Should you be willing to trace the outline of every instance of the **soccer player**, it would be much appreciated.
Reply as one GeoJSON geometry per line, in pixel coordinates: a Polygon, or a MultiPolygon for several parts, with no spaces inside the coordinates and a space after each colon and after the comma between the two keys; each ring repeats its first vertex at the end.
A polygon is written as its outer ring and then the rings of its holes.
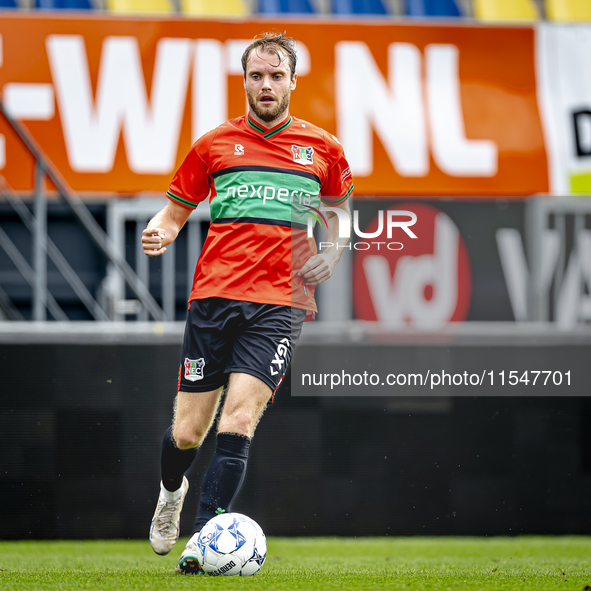
{"type": "Polygon", "coordinates": [[[211,224],[196,270],[190,298],[172,427],[167,430],[162,443],[160,495],[150,530],[150,542],[156,554],[168,554],[178,539],[180,514],[189,485],[185,474],[216,417],[222,392],[227,384],[224,404],[219,417],[216,453],[205,475],[195,529],[176,567],[177,574],[201,574],[196,555],[196,537],[206,522],[217,514],[227,512],[244,479],[250,444],[257,424],[287,368],[306,317],[315,314],[314,287],[330,277],[347,240],[338,236],[338,216],[330,211],[324,240],[335,245],[319,253],[306,231],[307,218],[323,204],[350,212],[347,202],[353,188],[350,169],[340,143],[328,132],[289,115],[290,96],[297,84],[295,40],[282,34],[259,34],[241,57],[249,109],[248,114],[223,124],[201,137],[193,146],[169,186],[167,205],[150,221],[141,238],[145,254],[158,257],[175,238],[198,203],[210,197],[211,224]]]}

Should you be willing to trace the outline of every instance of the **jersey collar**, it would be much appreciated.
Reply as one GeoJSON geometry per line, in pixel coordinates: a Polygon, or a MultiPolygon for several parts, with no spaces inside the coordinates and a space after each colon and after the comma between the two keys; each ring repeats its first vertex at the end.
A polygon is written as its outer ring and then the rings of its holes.
{"type": "Polygon", "coordinates": [[[264,139],[268,139],[278,134],[288,127],[292,121],[292,117],[290,116],[285,120],[281,123],[271,129],[267,129],[262,126],[250,118],[249,114],[247,114],[247,122],[250,127],[254,130],[261,134],[264,139]]]}

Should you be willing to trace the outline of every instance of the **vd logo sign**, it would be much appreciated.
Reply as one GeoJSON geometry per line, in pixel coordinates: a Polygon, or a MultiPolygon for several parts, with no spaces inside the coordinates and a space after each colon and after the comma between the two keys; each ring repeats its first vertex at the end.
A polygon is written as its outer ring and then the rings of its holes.
{"type": "MultiPolygon", "coordinates": [[[[456,225],[447,215],[433,207],[422,204],[401,204],[396,207],[414,212],[418,219],[413,229],[419,239],[405,241],[403,249],[395,251],[374,246],[367,250],[356,250],[354,255],[353,276],[353,298],[356,318],[366,320],[378,320],[400,325],[406,324],[427,330],[438,329],[450,321],[461,321],[467,317],[471,296],[471,274],[467,249],[456,225]]],[[[379,222],[377,216],[364,231],[369,232],[377,230],[379,222]]]]}

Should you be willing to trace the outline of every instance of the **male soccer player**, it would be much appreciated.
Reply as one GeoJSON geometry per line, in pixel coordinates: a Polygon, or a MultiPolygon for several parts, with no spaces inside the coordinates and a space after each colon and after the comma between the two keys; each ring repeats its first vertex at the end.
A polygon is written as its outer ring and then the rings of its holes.
{"type": "Polygon", "coordinates": [[[244,84],[249,106],[248,115],[228,121],[198,139],[174,177],[167,195],[170,201],[149,223],[141,238],[145,254],[158,257],[175,238],[198,203],[209,197],[212,223],[197,265],[190,297],[173,423],[164,436],[161,459],[162,480],[160,494],[150,531],[151,546],[157,554],[168,554],[178,539],[180,514],[189,485],[185,474],[214,421],[222,392],[227,384],[224,406],[219,417],[216,453],[205,475],[195,529],[175,569],[178,574],[201,574],[196,555],[197,534],[209,519],[228,510],[244,478],[251,439],[262,412],[274,393],[288,365],[306,316],[315,313],[314,287],[330,277],[346,242],[338,237],[338,218],[333,212],[328,218],[325,240],[336,245],[318,254],[314,241],[306,236],[307,217],[323,203],[350,213],[347,201],[353,188],[350,170],[339,142],[324,130],[289,115],[290,96],[297,83],[295,41],[282,34],[261,34],[243,53],[244,84]]]}

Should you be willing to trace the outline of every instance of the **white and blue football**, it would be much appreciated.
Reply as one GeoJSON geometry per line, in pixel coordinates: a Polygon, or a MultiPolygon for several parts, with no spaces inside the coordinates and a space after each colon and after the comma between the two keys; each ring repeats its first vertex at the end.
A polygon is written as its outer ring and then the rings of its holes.
{"type": "Polygon", "coordinates": [[[228,513],[219,515],[211,519],[202,529],[197,540],[197,551],[199,563],[207,574],[215,576],[245,576],[257,574],[266,559],[267,548],[265,535],[259,525],[249,517],[238,513],[228,513]]]}

